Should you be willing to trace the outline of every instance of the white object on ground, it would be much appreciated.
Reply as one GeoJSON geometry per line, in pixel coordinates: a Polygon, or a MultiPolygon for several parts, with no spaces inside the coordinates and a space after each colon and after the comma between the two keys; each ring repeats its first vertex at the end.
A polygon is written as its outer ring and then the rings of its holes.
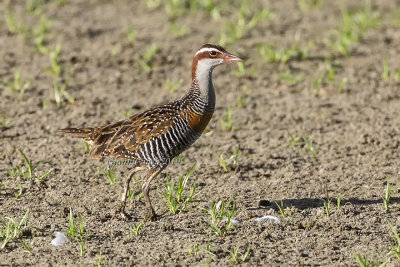
{"type": "Polygon", "coordinates": [[[51,242],[51,243],[53,246],[57,246],[62,245],[68,242],[68,239],[63,233],[59,232],[55,232],[56,236],[51,242]]]}
{"type": "Polygon", "coordinates": [[[277,217],[269,215],[261,217],[255,219],[256,222],[274,222],[279,223],[282,221],[277,217]]]}
{"type": "MultiPolygon", "coordinates": [[[[240,223],[240,221],[235,219],[231,219],[231,223],[234,224],[240,223]]],[[[222,222],[227,222],[228,220],[229,219],[226,218],[222,219],[222,222]]]]}

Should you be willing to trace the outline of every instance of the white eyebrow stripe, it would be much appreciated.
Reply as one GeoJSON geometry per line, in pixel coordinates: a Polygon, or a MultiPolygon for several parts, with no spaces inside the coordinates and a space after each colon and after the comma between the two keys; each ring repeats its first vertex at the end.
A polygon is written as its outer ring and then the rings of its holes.
{"type": "Polygon", "coordinates": [[[221,51],[215,48],[201,48],[201,49],[197,51],[195,55],[200,54],[198,53],[209,52],[214,51],[219,52],[221,51]]]}

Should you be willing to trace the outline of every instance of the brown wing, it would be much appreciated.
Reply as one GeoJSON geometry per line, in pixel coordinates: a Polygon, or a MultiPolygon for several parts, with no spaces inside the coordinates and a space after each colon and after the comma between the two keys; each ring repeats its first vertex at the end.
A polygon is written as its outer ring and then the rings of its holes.
{"type": "Polygon", "coordinates": [[[98,128],[96,128],[96,136],[93,140],[93,148],[90,154],[94,157],[106,156],[119,158],[134,159],[136,153],[140,148],[141,145],[147,142],[152,138],[166,133],[170,127],[174,126],[174,120],[179,113],[173,103],[153,108],[142,113],[136,114],[125,120],[113,124],[98,128]]]}

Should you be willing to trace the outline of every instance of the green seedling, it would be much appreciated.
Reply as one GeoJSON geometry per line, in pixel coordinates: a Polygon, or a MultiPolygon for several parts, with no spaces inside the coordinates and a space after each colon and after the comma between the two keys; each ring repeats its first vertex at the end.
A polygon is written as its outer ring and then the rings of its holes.
{"type": "Polygon", "coordinates": [[[17,220],[9,217],[7,217],[4,219],[0,219],[0,239],[2,239],[2,243],[1,244],[0,249],[4,249],[8,243],[19,238],[22,232],[25,228],[26,227],[29,215],[29,208],[18,224],[17,220]]]}
{"type": "Polygon", "coordinates": [[[188,250],[188,254],[191,255],[193,254],[194,256],[198,256],[197,255],[199,252],[199,245],[197,244],[195,244],[191,246],[188,250]]]}
{"type": "Polygon", "coordinates": [[[227,107],[225,114],[221,120],[221,126],[224,131],[229,131],[233,132],[234,131],[234,127],[232,121],[232,115],[231,108],[229,107],[227,107]]]}
{"type": "Polygon", "coordinates": [[[8,127],[8,126],[12,121],[14,119],[10,118],[7,118],[5,114],[2,114],[2,121],[1,123],[2,127],[8,127]]]}
{"type": "Polygon", "coordinates": [[[286,217],[285,206],[284,208],[283,200],[281,200],[280,203],[276,202],[276,201],[274,202],[278,208],[282,216],[282,217],[286,217]]]}
{"type": "Polygon", "coordinates": [[[92,266],[101,267],[102,257],[102,253],[100,249],[99,252],[98,261],[96,265],[94,265],[92,266]]]}
{"type": "Polygon", "coordinates": [[[24,240],[21,240],[20,242],[24,250],[24,252],[29,253],[27,254],[32,254],[33,246],[33,240],[29,246],[24,240]]]}
{"type": "Polygon", "coordinates": [[[390,252],[389,250],[389,255],[395,255],[399,261],[400,259],[400,238],[398,233],[396,227],[389,223],[389,225],[391,228],[397,243],[398,244],[392,245],[394,244],[390,244],[391,248],[390,252]]]}
{"type": "Polygon", "coordinates": [[[255,66],[252,68],[248,68],[244,62],[237,62],[237,69],[234,70],[234,73],[237,77],[250,76],[254,75],[257,71],[257,66],[255,66]]]}
{"type": "Polygon", "coordinates": [[[49,49],[46,45],[46,37],[50,32],[50,30],[52,22],[44,15],[42,15],[40,19],[38,24],[33,27],[32,31],[32,35],[33,41],[35,44],[36,48],[41,54],[46,55],[49,53],[49,49]]]}
{"type": "Polygon", "coordinates": [[[266,63],[275,62],[285,64],[290,60],[295,59],[299,60],[303,60],[307,58],[309,53],[308,52],[308,48],[314,44],[309,42],[307,47],[303,48],[301,47],[299,42],[297,41],[289,48],[278,48],[274,45],[267,43],[263,43],[258,46],[258,50],[261,57],[266,63]]]}
{"type": "Polygon", "coordinates": [[[68,237],[74,241],[78,242],[79,246],[79,250],[82,257],[83,256],[85,252],[86,243],[88,238],[88,236],[85,232],[84,227],[85,227],[85,223],[83,222],[81,214],[78,213],[76,220],[74,219],[74,215],[71,207],[70,210],[68,217],[68,232],[66,233],[67,237],[68,237]]]}
{"type": "Polygon", "coordinates": [[[9,8],[5,13],[5,19],[7,26],[8,31],[13,34],[20,34],[24,37],[23,38],[25,42],[27,36],[25,35],[27,34],[23,23],[22,21],[17,21],[17,20],[12,12],[11,8],[9,8]]]}
{"type": "Polygon", "coordinates": [[[170,32],[176,37],[181,37],[186,36],[189,32],[189,27],[185,25],[180,26],[176,23],[174,22],[170,22],[169,25],[170,32]]]}
{"type": "Polygon", "coordinates": [[[362,253],[356,253],[358,254],[353,254],[353,255],[356,260],[358,264],[358,266],[363,267],[369,267],[371,266],[382,267],[386,265],[386,263],[379,259],[375,261],[370,261],[369,257],[371,256],[368,254],[364,256],[360,254],[362,253]]]}
{"type": "Polygon", "coordinates": [[[330,207],[331,203],[331,200],[325,200],[323,201],[324,205],[325,212],[327,217],[330,217],[331,213],[330,207]]]}
{"type": "Polygon", "coordinates": [[[19,191],[13,195],[16,197],[14,198],[18,199],[22,197],[23,193],[22,185],[19,186],[19,191]]]}
{"type": "Polygon", "coordinates": [[[323,200],[325,212],[327,217],[330,217],[331,213],[331,209],[330,209],[332,201],[329,195],[329,192],[326,186],[324,186],[324,191],[326,196],[326,200],[323,200]]]}
{"type": "Polygon", "coordinates": [[[147,8],[152,9],[158,8],[161,5],[162,1],[163,0],[144,0],[145,4],[146,4],[147,8]]]}
{"type": "Polygon", "coordinates": [[[232,219],[235,213],[236,209],[236,204],[234,200],[231,200],[226,203],[223,201],[218,202],[218,207],[215,202],[210,202],[210,207],[207,211],[209,215],[210,213],[211,218],[211,222],[209,225],[211,229],[217,236],[221,237],[226,236],[226,235],[231,228],[232,224],[232,219]],[[222,227],[218,226],[222,223],[226,223],[224,228],[222,225],[222,227]],[[221,220],[226,220],[225,222],[221,220]]]}
{"type": "Polygon", "coordinates": [[[158,52],[159,48],[156,44],[153,43],[147,46],[145,51],[143,57],[138,60],[139,63],[142,68],[145,72],[150,72],[152,67],[152,63],[153,59],[157,52],[158,52]]]}
{"type": "Polygon", "coordinates": [[[277,79],[283,82],[289,83],[291,84],[295,84],[300,82],[304,80],[304,74],[297,74],[297,75],[290,72],[290,70],[287,70],[287,71],[279,73],[277,77],[277,79]]]}
{"type": "Polygon", "coordinates": [[[382,65],[382,70],[381,77],[384,82],[388,82],[392,80],[394,81],[398,81],[400,78],[400,70],[398,69],[396,69],[393,75],[390,72],[386,57],[384,59],[382,65]]]}
{"type": "Polygon", "coordinates": [[[167,79],[164,84],[164,86],[168,91],[172,93],[176,92],[180,87],[181,89],[182,83],[183,81],[181,80],[177,81],[173,81],[168,78],[167,79]]]}
{"type": "Polygon", "coordinates": [[[389,181],[387,178],[387,183],[386,188],[385,195],[383,198],[382,196],[384,208],[385,212],[388,212],[389,208],[389,205],[392,194],[398,190],[400,186],[396,186],[398,187],[394,189],[391,187],[393,186],[389,181]]]}
{"type": "Polygon", "coordinates": [[[244,34],[245,33],[250,31],[258,25],[262,21],[268,19],[272,20],[274,18],[274,14],[268,9],[263,9],[251,12],[249,12],[249,7],[250,1],[246,0],[241,2],[237,14],[237,20],[227,22],[222,28],[220,34],[220,38],[219,43],[223,46],[234,43],[239,40],[243,38],[244,34]]]}
{"type": "Polygon", "coordinates": [[[337,198],[337,208],[340,209],[342,200],[344,196],[345,195],[339,194],[337,198]]]}
{"type": "Polygon", "coordinates": [[[240,259],[241,262],[245,262],[249,260],[250,258],[251,251],[250,250],[250,246],[249,246],[244,254],[239,252],[239,247],[234,248],[233,251],[232,253],[231,251],[231,259],[228,261],[233,264],[238,264],[240,259]],[[241,254],[241,258],[239,258],[239,254],[241,254]]]}
{"type": "Polygon", "coordinates": [[[225,172],[228,172],[228,165],[224,158],[223,154],[219,154],[216,152],[212,150],[208,147],[209,149],[217,158],[221,167],[223,168],[225,172]]]}
{"type": "Polygon", "coordinates": [[[316,157],[316,153],[312,143],[312,140],[306,137],[304,139],[306,143],[306,147],[309,152],[310,153],[312,157],[316,157]]]}
{"type": "Polygon", "coordinates": [[[388,82],[390,79],[390,74],[388,65],[387,60],[385,57],[383,61],[382,65],[383,63],[383,68],[381,76],[383,81],[386,82],[388,82]]]}
{"type": "Polygon", "coordinates": [[[242,95],[238,95],[238,97],[236,103],[236,107],[238,108],[242,108],[244,104],[244,100],[242,95]]]}
{"type": "Polygon", "coordinates": [[[297,147],[296,147],[298,142],[298,138],[295,137],[297,136],[292,135],[290,141],[290,147],[294,150],[292,151],[296,151],[297,147]]]}
{"type": "Polygon", "coordinates": [[[130,228],[130,231],[133,236],[138,236],[142,231],[142,226],[144,223],[144,221],[139,222],[136,226],[136,224],[133,224],[134,228],[130,228]]]}
{"type": "Polygon", "coordinates": [[[31,14],[35,15],[39,15],[42,11],[44,5],[46,1],[44,0],[28,0],[26,3],[26,10],[31,14]]]}
{"type": "Polygon", "coordinates": [[[324,1],[322,0],[298,0],[298,4],[301,10],[303,11],[307,11],[312,8],[318,8],[322,7],[324,1]]]}
{"type": "Polygon", "coordinates": [[[108,178],[110,182],[110,184],[114,184],[117,177],[116,176],[114,172],[115,166],[117,165],[112,165],[111,169],[110,166],[106,171],[106,175],[108,178]]]}
{"type": "Polygon", "coordinates": [[[129,41],[133,44],[135,43],[137,39],[137,35],[136,31],[135,31],[130,27],[128,27],[127,32],[127,36],[129,41]]]}
{"type": "Polygon", "coordinates": [[[65,90],[68,88],[70,78],[75,73],[75,68],[72,69],[67,77],[63,79],[63,74],[65,69],[65,65],[60,64],[61,45],[57,44],[54,50],[50,51],[49,55],[51,63],[51,67],[48,71],[53,78],[53,90],[56,103],[58,107],[62,106],[64,97],[71,105],[75,102],[75,98],[69,93],[65,90]]]}
{"type": "Polygon", "coordinates": [[[33,167],[32,163],[21,149],[18,149],[18,151],[22,157],[23,157],[26,169],[23,168],[19,169],[13,169],[9,170],[8,174],[11,176],[23,175],[21,176],[26,180],[33,182],[33,181],[40,182],[45,179],[49,177],[52,171],[52,170],[46,171],[43,175],[39,176],[36,172],[36,168],[33,167]]]}
{"type": "Polygon", "coordinates": [[[369,267],[370,265],[368,258],[370,256],[368,255],[363,256],[359,253],[355,254],[354,253],[354,258],[355,258],[357,262],[360,267],[369,267]]]}
{"type": "Polygon", "coordinates": [[[185,191],[189,178],[194,170],[197,163],[194,163],[190,169],[188,170],[186,174],[181,176],[178,181],[178,183],[175,187],[175,182],[169,180],[167,175],[165,186],[164,195],[166,199],[169,210],[172,214],[180,213],[186,209],[187,205],[196,195],[196,185],[191,185],[189,189],[189,194],[185,191]]]}
{"type": "Polygon", "coordinates": [[[343,8],[342,11],[342,18],[341,25],[336,29],[332,31],[333,38],[333,42],[331,45],[331,49],[335,52],[337,52],[343,55],[348,55],[350,51],[350,45],[362,39],[368,29],[378,27],[380,23],[380,16],[378,12],[372,12],[370,0],[366,0],[363,9],[357,12],[352,12],[347,9],[343,8]]]}
{"type": "Polygon", "coordinates": [[[25,91],[29,88],[30,84],[30,82],[28,81],[23,82],[22,79],[21,74],[21,70],[19,67],[14,73],[14,77],[13,81],[8,84],[9,87],[12,92],[16,92],[19,93],[19,97],[22,98],[23,98],[25,91]]]}

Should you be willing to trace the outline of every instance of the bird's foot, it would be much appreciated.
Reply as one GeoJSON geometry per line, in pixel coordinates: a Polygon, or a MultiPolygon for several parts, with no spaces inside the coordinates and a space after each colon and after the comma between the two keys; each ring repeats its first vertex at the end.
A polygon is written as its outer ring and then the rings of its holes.
{"type": "Polygon", "coordinates": [[[125,212],[125,206],[123,203],[120,208],[116,210],[113,217],[115,218],[116,217],[121,218],[125,220],[132,220],[132,216],[131,216],[125,212]]]}
{"type": "Polygon", "coordinates": [[[155,213],[154,209],[150,209],[152,210],[146,210],[145,215],[145,220],[148,221],[156,221],[158,217],[159,216],[155,213]]]}

